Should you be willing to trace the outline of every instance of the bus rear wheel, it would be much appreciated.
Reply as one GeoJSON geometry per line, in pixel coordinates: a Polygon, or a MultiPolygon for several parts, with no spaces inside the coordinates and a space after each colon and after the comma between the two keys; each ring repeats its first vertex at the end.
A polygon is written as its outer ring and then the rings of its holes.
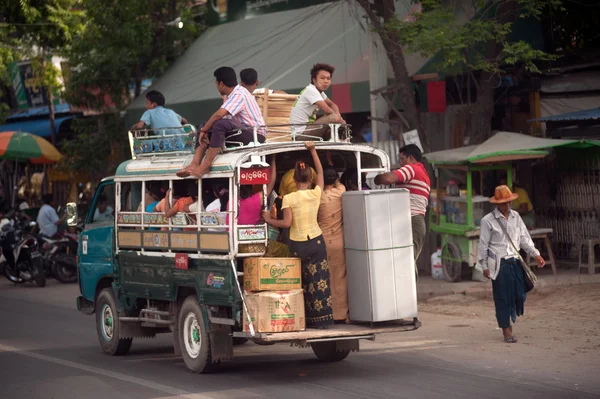
{"type": "Polygon", "coordinates": [[[211,354],[211,345],[210,338],[204,320],[202,309],[194,296],[189,296],[184,301],[180,309],[178,320],[178,330],[182,357],[187,368],[194,373],[208,373],[214,370],[219,364],[219,362],[213,362],[211,354]]]}
{"type": "Polygon", "coordinates": [[[321,362],[335,362],[344,360],[348,356],[351,351],[350,349],[346,349],[338,350],[336,341],[326,341],[324,342],[319,342],[311,343],[312,350],[321,362]]]}

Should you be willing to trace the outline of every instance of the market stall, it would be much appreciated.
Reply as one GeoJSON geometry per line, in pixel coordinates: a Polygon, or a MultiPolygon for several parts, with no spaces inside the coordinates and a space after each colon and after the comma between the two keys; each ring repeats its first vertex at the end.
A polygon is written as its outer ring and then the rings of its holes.
{"type": "MultiPolygon", "coordinates": [[[[457,281],[469,275],[474,279],[481,279],[482,274],[476,267],[478,252],[479,224],[482,217],[493,209],[485,192],[497,184],[495,178],[499,175],[505,176],[507,185],[512,188],[513,184],[513,163],[517,161],[532,160],[546,157],[555,147],[586,148],[600,145],[600,141],[584,140],[563,140],[539,138],[517,133],[499,132],[481,144],[427,154],[423,155],[435,170],[436,189],[431,192],[430,231],[439,233],[441,237],[442,261],[445,276],[448,281],[457,281]]],[[[556,275],[556,266],[550,243],[552,228],[537,228],[529,232],[534,239],[542,241],[548,253],[548,263],[556,275]]]]}

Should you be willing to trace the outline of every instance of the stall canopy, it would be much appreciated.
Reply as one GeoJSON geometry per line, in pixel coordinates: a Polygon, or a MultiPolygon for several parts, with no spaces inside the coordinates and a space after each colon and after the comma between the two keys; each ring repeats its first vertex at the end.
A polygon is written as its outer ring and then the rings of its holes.
{"type": "MultiPolygon", "coordinates": [[[[359,6],[352,2],[337,1],[304,8],[268,14],[211,27],[198,38],[187,50],[150,88],[165,94],[166,105],[196,124],[206,120],[222,103],[215,86],[214,70],[222,66],[232,66],[238,74],[243,68],[253,68],[257,70],[261,86],[298,94],[310,81],[309,71],[313,64],[320,62],[331,64],[336,67],[331,87],[327,92],[344,112],[368,112],[370,108],[369,79],[369,61],[370,49],[369,28],[359,6]]],[[[125,120],[128,126],[138,121],[145,108],[145,97],[140,95],[128,108],[125,120]]],[[[421,57],[412,56],[407,59],[408,72],[413,73],[425,63],[421,57]]],[[[397,1],[398,15],[405,15],[410,11],[411,3],[397,1]]],[[[392,76],[391,68],[388,64],[388,76],[392,76]]]]}
{"type": "Polygon", "coordinates": [[[565,140],[540,138],[518,133],[504,132],[498,132],[481,144],[454,149],[424,154],[424,156],[430,164],[438,165],[443,164],[458,164],[504,162],[516,160],[542,158],[549,154],[548,149],[560,147],[585,148],[595,146],[600,146],[600,140],[565,140]]]}

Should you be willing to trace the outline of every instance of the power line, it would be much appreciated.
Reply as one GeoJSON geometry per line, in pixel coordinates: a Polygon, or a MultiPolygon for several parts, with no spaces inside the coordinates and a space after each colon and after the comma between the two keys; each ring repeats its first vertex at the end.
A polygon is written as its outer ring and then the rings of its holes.
{"type": "MultiPolygon", "coordinates": [[[[334,3],[330,3],[325,7],[318,7],[292,24],[284,23],[270,29],[263,37],[267,37],[266,41],[258,39],[255,44],[241,49],[241,52],[247,53],[256,50],[255,54],[261,54],[264,50],[269,48],[278,42],[280,37],[284,34],[290,35],[294,33],[293,30],[301,26],[306,29],[305,22],[320,14],[323,15],[324,12],[331,8],[334,3]]],[[[172,87],[176,89],[189,85],[185,80],[196,75],[196,67],[201,67],[207,69],[213,69],[219,65],[231,61],[239,56],[240,51],[232,51],[219,58],[210,60],[206,64],[204,60],[190,66],[192,71],[180,77],[181,83],[172,87]]],[[[200,83],[200,85],[208,84],[212,82],[213,78],[211,77],[200,83]]],[[[214,46],[221,47],[220,42],[214,46]]],[[[186,95],[194,91],[190,90],[186,95]]],[[[313,20],[313,25],[316,23],[313,20]]],[[[234,67],[240,64],[235,64],[234,67]]]]}

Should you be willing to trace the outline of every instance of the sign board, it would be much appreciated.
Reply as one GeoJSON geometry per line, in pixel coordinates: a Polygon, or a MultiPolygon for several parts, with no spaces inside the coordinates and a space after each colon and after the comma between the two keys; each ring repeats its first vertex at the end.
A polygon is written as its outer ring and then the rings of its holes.
{"type": "Polygon", "coordinates": [[[422,153],[423,152],[424,152],[419,138],[418,131],[416,129],[403,133],[404,143],[406,145],[410,144],[414,144],[418,146],[422,153]]]}
{"type": "Polygon", "coordinates": [[[187,270],[188,270],[188,266],[189,258],[187,254],[176,254],[175,259],[175,265],[176,269],[187,270]]]}
{"type": "Polygon", "coordinates": [[[248,168],[240,169],[240,185],[257,185],[268,184],[270,181],[270,168],[266,167],[254,167],[252,168],[248,168]]]}
{"type": "Polygon", "coordinates": [[[263,227],[239,227],[238,230],[238,241],[242,242],[266,240],[267,236],[266,229],[263,227]]]}
{"type": "MultiPolygon", "coordinates": [[[[34,71],[33,66],[31,61],[11,62],[8,67],[12,84],[15,94],[18,109],[21,110],[48,105],[48,98],[46,88],[39,86],[34,71]]],[[[53,95],[53,104],[60,104],[60,99],[58,96],[58,90],[53,95]]],[[[54,66],[60,71],[60,62],[56,63],[54,59],[49,58],[49,62],[53,62],[54,66]]],[[[62,83],[61,79],[58,80],[62,83]]]]}

